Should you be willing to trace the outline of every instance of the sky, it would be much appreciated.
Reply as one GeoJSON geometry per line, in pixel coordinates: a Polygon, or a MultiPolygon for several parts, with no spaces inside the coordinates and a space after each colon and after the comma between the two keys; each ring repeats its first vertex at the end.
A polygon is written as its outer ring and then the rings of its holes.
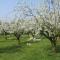
{"type": "Polygon", "coordinates": [[[0,0],[0,17],[4,17],[13,9],[16,4],[17,0],[0,0]]]}
{"type": "Polygon", "coordinates": [[[8,14],[9,16],[9,14],[15,7],[16,5],[17,7],[17,3],[21,5],[27,5],[31,7],[32,8],[39,8],[39,6],[43,5],[43,1],[45,0],[0,0],[0,17],[6,17],[8,14]]]}

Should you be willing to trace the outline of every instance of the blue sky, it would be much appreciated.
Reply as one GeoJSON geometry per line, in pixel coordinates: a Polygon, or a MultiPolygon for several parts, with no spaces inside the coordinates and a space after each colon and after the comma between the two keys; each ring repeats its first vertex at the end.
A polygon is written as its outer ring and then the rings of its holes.
{"type": "Polygon", "coordinates": [[[0,17],[4,17],[13,9],[16,4],[17,0],[0,0],[0,17]]]}
{"type": "Polygon", "coordinates": [[[23,5],[21,4],[25,5],[25,4],[33,8],[39,8],[40,5],[43,5],[43,1],[45,0],[0,0],[0,17],[6,17],[9,13],[10,12],[12,11],[17,4],[17,2],[20,2],[20,5],[23,5]]]}

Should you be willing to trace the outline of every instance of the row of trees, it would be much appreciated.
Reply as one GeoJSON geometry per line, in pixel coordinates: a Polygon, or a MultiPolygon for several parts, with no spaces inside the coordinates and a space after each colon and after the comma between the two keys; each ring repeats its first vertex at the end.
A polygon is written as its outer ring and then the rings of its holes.
{"type": "MultiPolygon", "coordinates": [[[[31,34],[34,39],[35,35],[39,35],[37,34],[42,35],[44,35],[51,43],[54,50],[56,50],[56,43],[57,37],[60,37],[60,10],[59,12],[60,8],[59,10],[60,5],[60,1],[58,0],[51,0],[51,2],[50,0],[46,0],[46,2],[43,3],[46,3],[43,5],[45,6],[40,9],[41,10],[36,9],[35,14],[34,13],[32,9],[27,6],[22,7],[23,11],[22,9],[23,14],[25,17],[26,18],[22,19],[15,20],[9,23],[5,22],[0,22],[0,33],[6,36],[6,35],[11,34],[15,34],[13,35],[17,38],[19,45],[20,43],[19,37],[20,38],[22,34],[29,34],[27,35],[31,34]],[[50,1],[50,2],[47,2],[49,1],[50,1]],[[29,19],[30,18],[32,19],[29,19]]],[[[20,5],[19,9],[21,7],[20,5]]]]}

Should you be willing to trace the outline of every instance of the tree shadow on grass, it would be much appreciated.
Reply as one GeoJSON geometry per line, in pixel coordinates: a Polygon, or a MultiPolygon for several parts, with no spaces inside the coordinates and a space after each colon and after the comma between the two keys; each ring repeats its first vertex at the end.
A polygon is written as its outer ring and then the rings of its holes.
{"type": "Polygon", "coordinates": [[[22,52],[21,48],[23,47],[21,46],[13,45],[15,46],[11,46],[5,47],[0,48],[0,53],[13,53],[18,52],[22,52]]]}
{"type": "Polygon", "coordinates": [[[60,53],[60,45],[57,45],[56,50],[57,53],[60,53]]]}
{"type": "Polygon", "coordinates": [[[4,47],[0,47],[0,53],[12,53],[19,52],[23,52],[24,48],[26,47],[27,43],[37,43],[39,41],[35,41],[35,42],[31,40],[32,41],[26,41],[19,44],[21,45],[16,45],[4,47]]]}
{"type": "MultiPolygon", "coordinates": [[[[23,52],[24,48],[26,47],[27,43],[34,43],[31,41],[24,41],[26,42],[21,42],[20,45],[15,45],[4,47],[0,47],[0,53],[12,53],[19,52],[23,52]]],[[[2,42],[3,42],[3,41],[2,40],[2,42]]]]}
{"type": "Polygon", "coordinates": [[[52,50],[52,47],[47,48],[47,50],[48,50],[52,53],[60,53],[60,45],[57,45],[56,48],[56,50],[52,50]]]}

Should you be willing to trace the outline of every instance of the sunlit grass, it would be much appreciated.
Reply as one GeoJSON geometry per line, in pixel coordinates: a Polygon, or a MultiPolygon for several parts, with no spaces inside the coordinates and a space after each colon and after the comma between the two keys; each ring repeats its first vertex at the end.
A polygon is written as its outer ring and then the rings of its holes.
{"type": "Polygon", "coordinates": [[[27,37],[29,36],[23,36],[20,38],[21,42],[20,40],[20,45],[18,45],[18,41],[16,40],[14,36],[13,35],[13,39],[11,38],[12,39],[5,40],[5,38],[1,37],[0,38],[1,38],[0,41],[0,60],[60,60],[60,52],[55,53],[55,52],[52,51],[50,41],[46,39],[47,38],[40,40],[42,41],[36,42],[33,43],[32,41],[31,45],[26,45],[28,44],[24,42],[27,42],[29,38],[27,37]]]}

